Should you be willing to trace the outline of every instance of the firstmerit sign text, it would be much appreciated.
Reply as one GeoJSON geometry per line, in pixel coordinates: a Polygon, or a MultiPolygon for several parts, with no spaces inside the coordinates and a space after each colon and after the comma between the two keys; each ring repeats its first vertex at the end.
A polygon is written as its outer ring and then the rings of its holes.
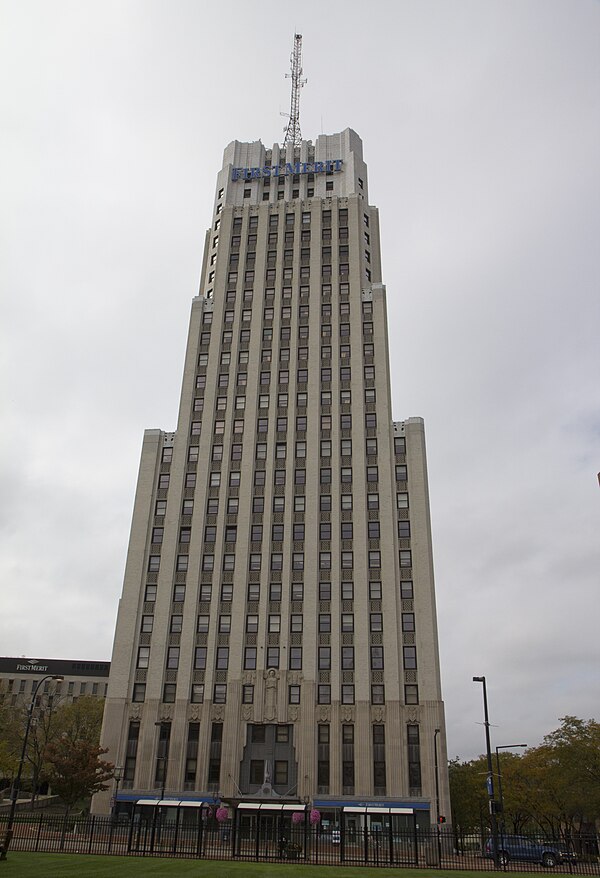
{"type": "Polygon", "coordinates": [[[258,178],[288,176],[306,174],[313,174],[332,173],[341,171],[343,162],[341,159],[322,161],[288,163],[284,165],[245,168],[233,167],[231,179],[234,182],[238,180],[250,180],[258,178]]]}

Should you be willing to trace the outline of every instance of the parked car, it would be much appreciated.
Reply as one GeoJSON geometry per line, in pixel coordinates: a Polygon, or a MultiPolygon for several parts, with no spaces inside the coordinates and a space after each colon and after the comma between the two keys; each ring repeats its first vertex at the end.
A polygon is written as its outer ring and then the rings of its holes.
{"type": "MultiPolygon", "coordinates": [[[[498,863],[503,866],[511,860],[537,862],[548,868],[552,868],[559,864],[569,862],[576,864],[575,854],[567,850],[563,843],[551,841],[542,841],[524,836],[500,834],[498,840],[498,863]]],[[[492,859],[494,849],[493,840],[490,836],[485,844],[484,855],[492,859]]]]}

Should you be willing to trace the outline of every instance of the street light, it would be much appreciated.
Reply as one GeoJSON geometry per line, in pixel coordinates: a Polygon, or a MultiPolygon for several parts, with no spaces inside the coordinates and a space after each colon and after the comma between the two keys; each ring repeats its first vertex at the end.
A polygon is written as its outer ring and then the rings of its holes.
{"type": "Polygon", "coordinates": [[[20,786],[26,755],[28,740],[37,694],[40,688],[41,684],[47,680],[64,681],[63,675],[46,675],[38,681],[33,691],[31,701],[28,708],[26,725],[21,753],[17,775],[12,787],[11,796],[11,804],[4,842],[0,850],[0,859],[5,860],[9,849],[13,834],[14,819],[20,786]]]}
{"type": "Polygon", "coordinates": [[[438,749],[437,738],[440,733],[440,729],[436,728],[434,731],[434,759],[435,781],[436,809],[436,824],[439,825],[440,819],[440,808],[439,785],[438,753],[438,749]]]}
{"type": "Polygon", "coordinates": [[[501,813],[502,815],[502,823],[504,826],[504,809],[500,762],[499,755],[499,751],[502,749],[525,748],[529,745],[526,744],[515,744],[511,745],[499,745],[495,747],[497,767],[498,785],[498,789],[501,813]]]}
{"type": "Polygon", "coordinates": [[[168,758],[167,743],[166,739],[161,738],[161,734],[163,726],[163,722],[155,722],[155,726],[159,729],[159,745],[157,749],[161,750],[160,746],[162,742],[163,748],[162,746],[163,751],[162,755],[157,755],[157,761],[162,762],[162,772],[161,801],[165,797],[166,779],[168,764],[168,758]]]}
{"type": "Polygon", "coordinates": [[[440,808],[439,785],[438,752],[438,736],[441,730],[437,727],[434,731],[434,759],[435,781],[436,809],[436,831],[438,854],[438,865],[441,864],[441,850],[440,827],[440,808]]]}
{"type": "Polygon", "coordinates": [[[113,809],[113,813],[116,813],[118,805],[118,792],[119,784],[122,779],[124,774],[124,770],[122,766],[116,766],[113,771],[113,777],[115,781],[115,791],[113,809]]]}
{"type": "Polygon", "coordinates": [[[484,710],[484,721],[486,737],[486,748],[488,775],[487,782],[487,787],[489,802],[490,819],[492,835],[494,865],[497,869],[499,864],[498,851],[498,833],[494,795],[493,772],[493,768],[490,737],[486,682],[485,676],[478,677],[474,676],[472,682],[482,682],[484,710]]]}

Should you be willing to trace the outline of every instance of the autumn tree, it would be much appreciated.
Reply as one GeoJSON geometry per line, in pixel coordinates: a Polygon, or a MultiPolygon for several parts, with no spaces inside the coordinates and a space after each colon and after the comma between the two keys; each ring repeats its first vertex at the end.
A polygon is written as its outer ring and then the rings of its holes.
{"type": "Polygon", "coordinates": [[[66,736],[47,746],[46,756],[49,766],[49,777],[53,791],[59,795],[65,806],[67,815],[78,801],[92,796],[93,794],[108,789],[107,782],[112,780],[114,765],[100,758],[107,750],[83,740],[69,740],[66,736]]]}

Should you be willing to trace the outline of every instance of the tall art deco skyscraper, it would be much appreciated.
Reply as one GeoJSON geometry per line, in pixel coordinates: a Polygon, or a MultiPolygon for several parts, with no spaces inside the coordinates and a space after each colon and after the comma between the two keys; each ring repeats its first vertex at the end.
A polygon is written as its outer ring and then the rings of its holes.
{"type": "MultiPolygon", "coordinates": [[[[378,210],[370,204],[360,137],[348,130],[283,147],[234,141],[227,147],[217,181],[213,217],[205,241],[200,294],[193,300],[177,432],[145,432],[122,598],[120,602],[103,733],[110,759],[124,768],[119,804],[163,792],[170,800],[223,800],[233,809],[256,801],[309,802],[338,825],[347,806],[396,807],[401,814],[420,813],[423,825],[448,811],[444,721],[440,679],[423,420],[392,421],[385,289],[382,283],[378,210]]],[[[95,810],[108,811],[109,793],[96,797],[95,810]]]]}

